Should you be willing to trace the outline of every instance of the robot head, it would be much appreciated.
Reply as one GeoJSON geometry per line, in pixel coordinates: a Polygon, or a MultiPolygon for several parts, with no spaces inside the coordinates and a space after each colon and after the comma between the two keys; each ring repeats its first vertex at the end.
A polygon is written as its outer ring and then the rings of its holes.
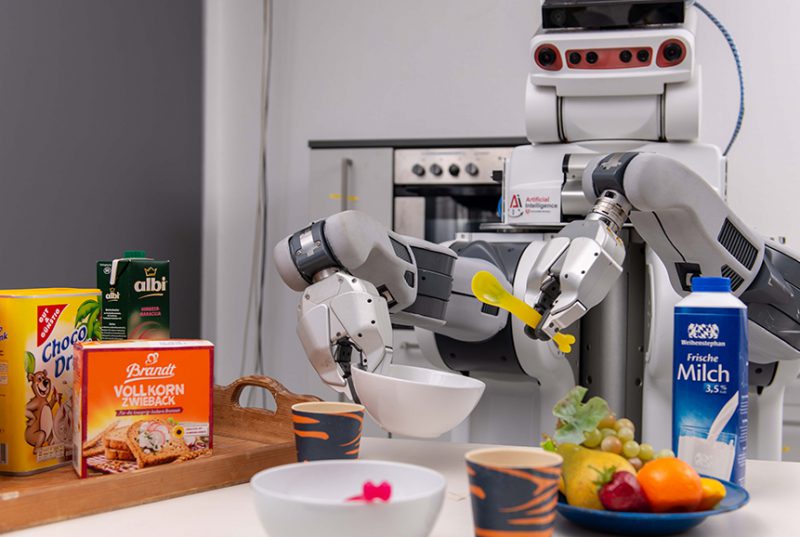
{"type": "Polygon", "coordinates": [[[697,139],[699,130],[699,77],[694,66],[694,11],[684,12],[684,2],[625,1],[545,0],[542,10],[543,26],[531,40],[529,73],[526,92],[526,120],[528,139],[533,143],[614,140],[685,141],[697,139]]]}

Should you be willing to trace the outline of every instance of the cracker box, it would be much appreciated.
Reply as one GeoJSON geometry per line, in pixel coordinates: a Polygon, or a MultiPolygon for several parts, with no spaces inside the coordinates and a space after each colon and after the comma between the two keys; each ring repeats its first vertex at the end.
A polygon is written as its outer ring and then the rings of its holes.
{"type": "Polygon", "coordinates": [[[74,399],[75,405],[73,466],[80,478],[126,472],[144,468],[187,461],[212,453],[213,344],[200,340],[180,340],[79,343],[75,348],[74,399]]]}
{"type": "Polygon", "coordinates": [[[73,377],[73,344],[100,336],[99,307],[100,291],[93,289],[48,288],[44,289],[8,290],[0,291],[0,474],[23,475],[43,471],[68,463],[72,455],[73,401],[72,393],[73,377]]]}

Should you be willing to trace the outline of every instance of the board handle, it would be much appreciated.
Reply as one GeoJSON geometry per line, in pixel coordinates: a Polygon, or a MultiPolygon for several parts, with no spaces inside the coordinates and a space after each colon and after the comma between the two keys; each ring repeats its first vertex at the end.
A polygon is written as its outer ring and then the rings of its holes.
{"type": "Polygon", "coordinates": [[[270,377],[254,375],[240,378],[226,386],[214,386],[214,433],[262,442],[284,442],[293,441],[292,405],[296,403],[321,400],[317,396],[295,394],[287,389],[278,381],[270,377]],[[259,408],[241,406],[240,401],[242,393],[246,387],[267,389],[277,403],[275,411],[259,408]]]}

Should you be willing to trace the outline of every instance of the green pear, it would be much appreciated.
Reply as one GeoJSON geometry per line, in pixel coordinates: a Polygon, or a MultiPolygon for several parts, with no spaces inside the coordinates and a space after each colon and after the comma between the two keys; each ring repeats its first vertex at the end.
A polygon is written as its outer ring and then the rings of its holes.
{"type": "Polygon", "coordinates": [[[604,509],[598,497],[598,491],[604,480],[608,479],[616,472],[624,470],[636,476],[636,470],[627,460],[617,454],[586,448],[575,444],[565,443],[558,446],[557,450],[564,460],[562,467],[563,489],[568,503],[573,506],[600,510],[604,509]]]}

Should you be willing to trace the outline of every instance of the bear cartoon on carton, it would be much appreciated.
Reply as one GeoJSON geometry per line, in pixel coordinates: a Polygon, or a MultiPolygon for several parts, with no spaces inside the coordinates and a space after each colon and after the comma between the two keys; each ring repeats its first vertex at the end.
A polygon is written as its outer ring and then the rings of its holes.
{"type": "Polygon", "coordinates": [[[49,378],[46,369],[28,374],[28,379],[34,396],[27,402],[25,413],[27,424],[25,435],[26,442],[34,447],[35,453],[43,446],[52,442],[53,434],[53,410],[57,403],[60,403],[61,395],[55,389],[52,382],[49,378]]]}

